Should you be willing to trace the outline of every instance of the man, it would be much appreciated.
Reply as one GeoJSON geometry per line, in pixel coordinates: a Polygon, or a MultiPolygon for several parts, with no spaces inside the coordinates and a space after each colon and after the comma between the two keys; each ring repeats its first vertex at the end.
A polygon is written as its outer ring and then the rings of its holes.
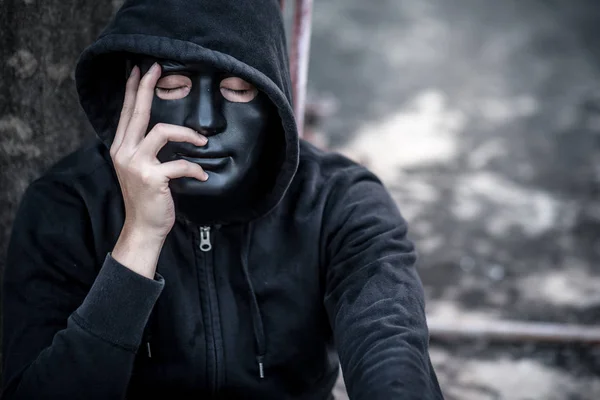
{"type": "Polygon", "coordinates": [[[4,399],[29,398],[170,398],[329,399],[338,371],[337,351],[351,399],[438,399],[442,396],[429,358],[422,286],[415,270],[415,251],[406,237],[406,225],[384,187],[372,173],[337,154],[327,154],[298,139],[292,108],[285,36],[277,0],[198,0],[194,1],[128,0],[95,43],[82,53],[75,75],[82,105],[99,137],[59,162],[30,186],[23,197],[11,238],[4,282],[4,399]]]}

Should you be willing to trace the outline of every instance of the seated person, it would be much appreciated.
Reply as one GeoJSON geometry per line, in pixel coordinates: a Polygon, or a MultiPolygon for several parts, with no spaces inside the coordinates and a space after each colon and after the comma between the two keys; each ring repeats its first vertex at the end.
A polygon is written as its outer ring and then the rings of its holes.
{"type": "Polygon", "coordinates": [[[329,399],[341,365],[351,399],[442,399],[429,356],[423,290],[415,268],[415,250],[406,236],[407,226],[385,188],[373,173],[339,155],[320,151],[299,138],[292,110],[288,61],[281,13],[276,0],[233,1],[229,0],[166,1],[128,0],[94,44],[84,51],[77,65],[76,80],[80,101],[98,135],[48,170],[25,192],[14,224],[4,276],[3,399],[102,399],[183,398],[206,399],[329,399]]]}

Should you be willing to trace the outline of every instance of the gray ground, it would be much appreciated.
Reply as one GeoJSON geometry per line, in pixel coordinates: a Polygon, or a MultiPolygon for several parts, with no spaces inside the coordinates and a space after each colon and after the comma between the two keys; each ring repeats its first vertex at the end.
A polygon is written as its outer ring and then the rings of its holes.
{"type": "MultiPolygon", "coordinates": [[[[384,179],[412,227],[412,234],[421,252],[420,271],[428,293],[428,317],[437,321],[513,319],[587,323],[597,323],[600,307],[600,272],[596,266],[600,250],[600,206],[598,199],[600,176],[600,86],[598,61],[600,57],[600,6],[593,1],[377,0],[321,0],[316,2],[309,82],[312,91],[329,94],[338,100],[338,112],[322,127],[322,139],[332,147],[370,166],[384,179]]],[[[513,400],[538,399],[600,399],[599,351],[577,346],[544,347],[529,345],[502,346],[471,342],[453,347],[434,342],[431,352],[447,399],[492,399],[513,400]]]]}

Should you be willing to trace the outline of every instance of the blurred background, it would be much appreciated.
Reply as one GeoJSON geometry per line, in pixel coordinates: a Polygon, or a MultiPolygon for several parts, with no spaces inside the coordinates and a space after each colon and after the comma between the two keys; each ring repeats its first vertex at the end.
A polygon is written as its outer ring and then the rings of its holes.
{"type": "MultiPolygon", "coordinates": [[[[330,150],[341,152],[376,171],[390,190],[408,222],[420,255],[420,273],[426,290],[428,318],[438,324],[477,321],[493,326],[500,321],[572,323],[595,326],[600,316],[600,4],[597,0],[315,0],[308,89],[310,140],[330,150]]],[[[80,52],[94,39],[121,2],[4,0],[0,1],[0,265],[2,270],[13,216],[25,187],[49,166],[94,134],[79,106],[73,82],[74,65],[80,52]]],[[[530,341],[499,343],[485,338],[441,340],[433,336],[430,353],[447,400],[593,400],[600,398],[600,349],[574,342],[547,344],[530,341]]]]}

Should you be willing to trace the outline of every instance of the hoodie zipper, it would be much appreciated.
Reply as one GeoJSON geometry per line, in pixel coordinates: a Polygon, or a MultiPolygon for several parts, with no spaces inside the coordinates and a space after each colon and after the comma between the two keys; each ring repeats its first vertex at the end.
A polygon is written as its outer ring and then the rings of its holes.
{"type": "Polygon", "coordinates": [[[217,298],[215,277],[212,251],[213,247],[213,241],[211,238],[211,226],[203,226],[199,228],[200,240],[199,248],[204,255],[203,259],[204,273],[208,303],[207,305],[208,311],[209,324],[205,324],[207,327],[206,335],[211,345],[212,349],[207,348],[207,370],[208,380],[211,390],[215,395],[220,389],[222,378],[222,344],[220,328],[220,322],[217,298]]]}
{"type": "Polygon", "coordinates": [[[204,227],[200,227],[200,243],[199,247],[201,251],[206,252],[210,251],[212,248],[212,244],[210,239],[210,235],[211,229],[209,226],[202,226],[204,227]]]}

